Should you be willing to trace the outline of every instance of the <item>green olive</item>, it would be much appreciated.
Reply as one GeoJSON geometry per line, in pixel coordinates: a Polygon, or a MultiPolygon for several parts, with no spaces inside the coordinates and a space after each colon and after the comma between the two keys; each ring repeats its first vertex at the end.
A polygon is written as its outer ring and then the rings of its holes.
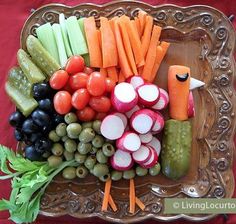
{"type": "Polygon", "coordinates": [[[93,124],[93,122],[85,122],[83,123],[82,124],[82,129],[88,128],[92,128],[93,124]]]}
{"type": "Polygon", "coordinates": [[[66,142],[69,138],[67,135],[65,136],[63,136],[61,140],[64,142],[66,142]]]}
{"type": "Polygon", "coordinates": [[[107,174],[106,174],[103,176],[99,177],[99,181],[100,180],[104,182],[105,182],[110,179],[110,173],[107,174]]]}
{"type": "Polygon", "coordinates": [[[102,122],[99,120],[95,120],[92,125],[92,127],[97,134],[101,134],[101,133],[100,129],[101,125],[102,122]]]}
{"type": "Polygon", "coordinates": [[[74,153],[71,153],[65,150],[63,154],[67,162],[68,161],[69,161],[74,159],[74,153]]]}
{"type": "Polygon", "coordinates": [[[105,164],[100,164],[99,163],[95,164],[95,165],[92,172],[94,176],[99,177],[101,177],[109,173],[109,169],[107,165],[105,164]]]}
{"type": "Polygon", "coordinates": [[[97,161],[100,163],[104,163],[103,164],[107,163],[108,159],[108,157],[104,155],[105,154],[101,151],[103,150],[98,150],[96,154],[97,161]]]}
{"type": "Polygon", "coordinates": [[[76,173],[77,177],[81,178],[85,178],[87,176],[88,172],[88,170],[83,166],[78,166],[76,170],[76,173]]]}
{"type": "Polygon", "coordinates": [[[63,154],[64,150],[63,146],[59,143],[54,143],[51,149],[52,153],[56,156],[61,156],[63,154]]]}
{"type": "Polygon", "coordinates": [[[81,125],[78,123],[72,123],[68,125],[66,131],[67,129],[67,134],[69,138],[74,139],[78,139],[79,137],[79,135],[82,129],[81,125]]]}
{"type": "Polygon", "coordinates": [[[86,154],[90,152],[92,148],[92,144],[90,143],[84,143],[80,142],[77,147],[78,152],[82,154],[86,154]]]}
{"type": "Polygon", "coordinates": [[[143,176],[147,175],[148,171],[148,169],[146,169],[140,166],[137,166],[135,172],[136,170],[136,175],[139,176],[143,176]]]}
{"type": "Polygon", "coordinates": [[[102,150],[105,156],[106,155],[108,157],[112,156],[115,152],[115,149],[113,145],[109,143],[105,143],[102,148],[102,150]]]}
{"type": "Polygon", "coordinates": [[[160,163],[157,163],[157,164],[149,169],[149,173],[151,176],[155,176],[159,174],[161,169],[160,163]]]}
{"type": "Polygon", "coordinates": [[[61,123],[57,125],[56,130],[56,134],[60,137],[62,137],[66,135],[66,124],[65,123],[61,123]]]}
{"type": "Polygon", "coordinates": [[[49,151],[45,151],[42,155],[43,158],[48,158],[51,154],[51,152],[49,151]]]}
{"type": "Polygon", "coordinates": [[[57,134],[55,130],[53,130],[49,132],[49,139],[54,142],[56,142],[60,141],[60,138],[57,134]]]}
{"type": "Polygon", "coordinates": [[[131,179],[135,177],[135,171],[132,169],[128,170],[123,172],[123,178],[129,180],[127,179],[131,179]]]}
{"type": "Polygon", "coordinates": [[[93,168],[96,163],[96,156],[95,155],[91,155],[87,157],[84,163],[85,167],[90,170],[93,169],[93,168]]]}
{"type": "Polygon", "coordinates": [[[98,148],[92,147],[91,152],[90,150],[90,154],[96,154],[98,150],[98,148]]]}
{"type": "Polygon", "coordinates": [[[75,178],[76,178],[76,168],[74,167],[67,167],[63,170],[62,175],[65,179],[71,180],[75,178]]]}
{"type": "Polygon", "coordinates": [[[92,141],[95,136],[95,133],[93,129],[91,128],[86,128],[84,129],[83,129],[79,135],[79,138],[80,142],[87,143],[92,141]]]}
{"type": "Polygon", "coordinates": [[[77,147],[77,143],[73,140],[71,139],[67,139],[64,144],[65,149],[69,152],[72,153],[76,151],[77,147]]]}
{"type": "Polygon", "coordinates": [[[62,161],[62,157],[56,156],[55,155],[51,155],[47,160],[48,160],[48,165],[51,167],[58,167],[61,163],[62,165],[63,159],[62,161]]]}
{"type": "Polygon", "coordinates": [[[117,181],[121,179],[122,177],[122,172],[114,170],[111,172],[111,178],[113,181],[117,181]]]}
{"type": "Polygon", "coordinates": [[[100,135],[96,135],[92,141],[92,145],[97,148],[101,148],[103,146],[104,142],[104,138],[100,135]]]}
{"type": "Polygon", "coordinates": [[[64,117],[65,122],[68,124],[72,123],[77,122],[77,117],[75,113],[71,112],[67,113],[64,117]]]}
{"type": "Polygon", "coordinates": [[[78,152],[76,152],[75,155],[75,161],[79,163],[79,164],[83,164],[84,163],[86,159],[86,155],[83,155],[78,152]]]}

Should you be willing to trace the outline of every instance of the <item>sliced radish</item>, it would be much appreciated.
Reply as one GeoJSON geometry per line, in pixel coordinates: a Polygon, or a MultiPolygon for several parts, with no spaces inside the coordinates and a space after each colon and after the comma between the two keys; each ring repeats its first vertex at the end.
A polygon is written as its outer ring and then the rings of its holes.
{"type": "Polygon", "coordinates": [[[138,101],[138,97],[136,92],[132,85],[128,83],[124,82],[122,82],[115,86],[115,87],[111,95],[111,101],[114,108],[119,112],[126,112],[130,110],[136,105],[138,101]]]}
{"type": "Polygon", "coordinates": [[[188,108],[188,117],[191,118],[195,116],[195,113],[194,100],[192,92],[190,91],[189,95],[188,108]]]}
{"type": "Polygon", "coordinates": [[[117,112],[112,112],[114,113],[110,113],[116,116],[120,117],[123,123],[125,128],[127,127],[128,120],[126,116],[124,114],[117,112]]]}
{"type": "Polygon", "coordinates": [[[155,114],[152,110],[146,109],[142,109],[140,110],[135,112],[131,117],[130,122],[131,126],[134,130],[140,134],[145,134],[149,132],[152,128],[155,120],[155,114]]]}
{"type": "Polygon", "coordinates": [[[133,165],[133,160],[130,154],[119,149],[118,148],[115,153],[111,158],[110,163],[111,161],[111,166],[116,170],[122,171],[129,170],[133,165]]]}
{"type": "Polygon", "coordinates": [[[151,146],[156,151],[158,156],[159,156],[161,149],[161,144],[159,140],[155,137],[153,137],[151,141],[151,142],[148,143],[147,146],[151,146]]]}
{"type": "Polygon", "coordinates": [[[159,88],[161,94],[163,94],[168,100],[169,102],[169,95],[167,91],[162,88],[159,88]]]}
{"type": "Polygon", "coordinates": [[[160,90],[160,97],[156,104],[152,106],[152,109],[157,110],[161,110],[166,108],[169,102],[169,97],[167,92],[163,89],[159,88],[160,90]]]}
{"type": "Polygon", "coordinates": [[[157,162],[158,160],[158,156],[156,151],[150,146],[148,146],[151,152],[151,156],[149,160],[146,162],[141,164],[141,166],[143,166],[145,168],[150,168],[154,166],[157,162]]]}
{"type": "Polygon", "coordinates": [[[152,106],[156,104],[159,99],[160,95],[160,93],[159,89],[156,85],[148,83],[149,84],[144,84],[140,86],[137,89],[137,91],[139,98],[140,105],[141,104],[145,106],[152,106]]]}
{"type": "Polygon", "coordinates": [[[131,84],[134,88],[135,89],[140,86],[144,84],[144,81],[142,77],[140,76],[133,76],[126,81],[131,84]]]}
{"type": "Polygon", "coordinates": [[[126,115],[129,119],[131,117],[133,113],[141,109],[142,108],[138,105],[135,105],[132,109],[127,112],[126,111],[126,115]]]}
{"type": "Polygon", "coordinates": [[[101,126],[101,134],[106,138],[111,140],[115,140],[121,137],[124,132],[125,127],[124,126],[122,119],[118,116],[114,115],[107,115],[103,120],[101,126]]]}
{"type": "Polygon", "coordinates": [[[158,133],[163,129],[164,125],[164,119],[162,115],[160,113],[156,112],[155,114],[154,112],[155,118],[154,124],[152,128],[152,133],[153,131],[156,135],[158,133]]]}
{"type": "Polygon", "coordinates": [[[128,131],[124,133],[121,138],[119,138],[116,142],[116,147],[127,152],[132,152],[136,151],[140,148],[141,144],[141,141],[139,137],[136,133],[129,131],[128,131]]]}
{"type": "Polygon", "coordinates": [[[150,158],[152,154],[150,148],[148,146],[142,145],[141,146],[137,151],[136,151],[132,153],[132,158],[133,156],[134,161],[140,164],[146,163],[150,158]]]}
{"type": "Polygon", "coordinates": [[[151,132],[149,132],[145,134],[139,134],[139,135],[141,142],[141,143],[145,143],[145,144],[150,142],[152,140],[153,136],[151,132]]]}

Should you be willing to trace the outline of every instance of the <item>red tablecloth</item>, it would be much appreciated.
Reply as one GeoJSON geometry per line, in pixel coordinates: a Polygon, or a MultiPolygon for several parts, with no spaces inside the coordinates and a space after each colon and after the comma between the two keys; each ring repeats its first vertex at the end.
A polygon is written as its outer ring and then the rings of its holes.
{"type": "MultiPolygon", "coordinates": [[[[86,2],[101,3],[111,2],[107,0],[50,0],[0,0],[0,61],[0,119],[1,123],[0,128],[0,143],[13,148],[17,145],[13,137],[13,130],[9,125],[7,120],[10,113],[14,110],[14,106],[7,97],[4,90],[4,85],[8,70],[14,65],[16,64],[16,53],[19,47],[20,31],[26,18],[30,15],[30,9],[36,9],[42,5],[54,2],[70,5],[75,5],[86,2]]],[[[236,14],[236,5],[234,0],[223,0],[219,1],[215,0],[158,0],[144,0],[144,1],[154,5],[159,4],[175,4],[183,6],[198,4],[203,4],[212,6],[222,11],[227,15],[236,14]]],[[[64,217],[53,219],[40,216],[36,222],[37,224],[68,223],[72,224],[77,223],[94,223],[94,219],[80,221],[69,217],[64,217]]],[[[224,223],[231,224],[236,224],[236,215],[230,215],[228,220],[226,223],[222,216],[207,222],[210,224],[220,224],[224,223]]],[[[10,190],[10,185],[9,181],[0,183],[0,197],[8,198],[10,190]]],[[[0,224],[8,224],[13,222],[7,221],[8,213],[0,212],[0,224]]],[[[105,223],[102,221],[96,219],[96,223],[105,223]]],[[[235,175],[236,177],[236,167],[234,164],[235,175]]],[[[178,224],[183,223],[179,221],[174,223],[178,224]]],[[[146,223],[154,223],[154,221],[150,221],[146,223]]],[[[236,28],[236,21],[233,22],[236,28]]],[[[183,222],[187,224],[191,222],[183,222]]]]}

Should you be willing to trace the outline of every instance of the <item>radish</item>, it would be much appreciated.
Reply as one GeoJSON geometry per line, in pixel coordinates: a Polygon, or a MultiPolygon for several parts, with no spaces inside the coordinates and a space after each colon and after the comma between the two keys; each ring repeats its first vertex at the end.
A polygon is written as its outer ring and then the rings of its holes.
{"type": "Polygon", "coordinates": [[[132,76],[131,78],[127,79],[127,82],[131,84],[134,88],[135,89],[140,86],[144,84],[144,81],[142,77],[140,76],[132,76]]]}
{"type": "Polygon", "coordinates": [[[128,152],[132,152],[136,151],[140,148],[141,144],[140,138],[139,137],[136,133],[129,131],[128,131],[124,133],[121,138],[119,138],[116,142],[116,147],[124,151],[128,152]]]}
{"type": "Polygon", "coordinates": [[[159,88],[160,90],[160,97],[156,104],[152,106],[152,109],[157,110],[161,110],[166,108],[169,102],[169,97],[167,92],[163,89],[159,88]]]}
{"type": "Polygon", "coordinates": [[[149,160],[146,162],[139,165],[143,166],[145,168],[150,168],[154,166],[157,162],[158,160],[158,156],[156,151],[151,146],[150,145],[149,148],[151,152],[151,156],[149,160]]]}
{"type": "Polygon", "coordinates": [[[140,105],[141,104],[145,106],[152,106],[156,104],[159,99],[160,95],[160,93],[159,89],[156,85],[148,83],[142,85],[137,88],[137,91],[139,98],[140,105]]]}
{"type": "Polygon", "coordinates": [[[131,126],[134,130],[140,134],[145,134],[151,130],[152,129],[156,116],[155,118],[155,114],[152,110],[146,109],[142,109],[140,110],[135,112],[131,117],[130,122],[131,126]]]}
{"type": "Polygon", "coordinates": [[[141,109],[142,108],[138,105],[135,105],[132,109],[127,112],[126,111],[126,115],[129,119],[131,117],[133,113],[141,109]]]}
{"type": "Polygon", "coordinates": [[[123,123],[125,128],[127,127],[128,120],[126,116],[123,114],[118,112],[114,112],[110,114],[120,117],[120,119],[121,119],[123,123]]]}
{"type": "Polygon", "coordinates": [[[101,130],[101,134],[106,138],[110,140],[115,140],[121,137],[124,132],[125,127],[124,126],[122,119],[118,116],[114,115],[108,115],[103,119],[100,130],[101,130]]]}
{"type": "Polygon", "coordinates": [[[141,143],[145,143],[145,144],[150,142],[151,141],[153,137],[151,132],[149,132],[145,134],[139,134],[139,135],[141,142],[141,143]]]}
{"type": "Polygon", "coordinates": [[[190,91],[189,95],[188,108],[188,117],[191,118],[195,116],[195,113],[194,100],[192,92],[190,91]]]}
{"type": "Polygon", "coordinates": [[[160,113],[156,112],[155,114],[154,112],[155,119],[154,124],[152,128],[152,133],[153,131],[156,135],[158,133],[163,129],[164,125],[164,119],[162,115],[160,113]]]}
{"type": "Polygon", "coordinates": [[[145,145],[150,146],[156,151],[158,156],[159,156],[161,149],[161,144],[159,140],[155,137],[153,137],[151,141],[152,142],[150,142],[147,144],[145,145]]]}
{"type": "Polygon", "coordinates": [[[151,157],[152,154],[150,148],[148,146],[142,145],[141,146],[137,151],[136,151],[132,153],[132,158],[133,156],[134,161],[140,164],[146,163],[151,157]]]}
{"type": "Polygon", "coordinates": [[[112,92],[111,97],[111,101],[114,108],[119,112],[126,112],[130,110],[136,105],[138,101],[138,97],[136,92],[132,85],[128,83],[124,82],[122,82],[115,86],[114,90],[112,92]]]}
{"type": "Polygon", "coordinates": [[[119,149],[115,151],[115,153],[111,158],[110,163],[111,161],[111,166],[116,170],[123,171],[128,170],[133,166],[133,162],[134,163],[132,158],[130,154],[119,149]]]}

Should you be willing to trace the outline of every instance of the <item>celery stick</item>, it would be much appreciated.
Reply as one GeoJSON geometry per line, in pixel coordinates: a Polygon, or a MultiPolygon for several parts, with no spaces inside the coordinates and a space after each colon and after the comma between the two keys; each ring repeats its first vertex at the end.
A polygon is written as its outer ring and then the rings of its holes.
{"type": "Polygon", "coordinates": [[[60,25],[58,24],[53,24],[52,26],[55,37],[56,42],[59,55],[59,58],[61,67],[64,67],[67,61],[67,56],[64,44],[62,35],[60,25]]]}
{"type": "Polygon", "coordinates": [[[62,13],[60,14],[59,15],[59,21],[61,28],[61,30],[63,38],[64,44],[66,51],[68,57],[72,56],[72,53],[71,48],[69,42],[68,36],[65,23],[65,17],[63,13],[62,13]]]}
{"type": "Polygon", "coordinates": [[[72,16],[68,18],[65,23],[66,23],[66,28],[68,33],[69,39],[71,46],[72,51],[74,55],[83,55],[88,53],[88,50],[86,42],[83,35],[81,31],[77,20],[75,16],[72,16]]]}
{"type": "Polygon", "coordinates": [[[90,65],[90,61],[89,54],[84,54],[86,55],[83,55],[84,60],[87,67],[91,66],[90,65]]]}
{"type": "Polygon", "coordinates": [[[36,33],[38,38],[44,47],[57,62],[59,63],[59,59],[58,50],[56,44],[55,38],[53,32],[52,27],[50,23],[47,23],[42,25],[36,29],[36,33]]]}
{"type": "Polygon", "coordinates": [[[84,26],[84,19],[86,18],[82,18],[78,19],[78,22],[83,35],[86,41],[85,35],[84,26]]]}

